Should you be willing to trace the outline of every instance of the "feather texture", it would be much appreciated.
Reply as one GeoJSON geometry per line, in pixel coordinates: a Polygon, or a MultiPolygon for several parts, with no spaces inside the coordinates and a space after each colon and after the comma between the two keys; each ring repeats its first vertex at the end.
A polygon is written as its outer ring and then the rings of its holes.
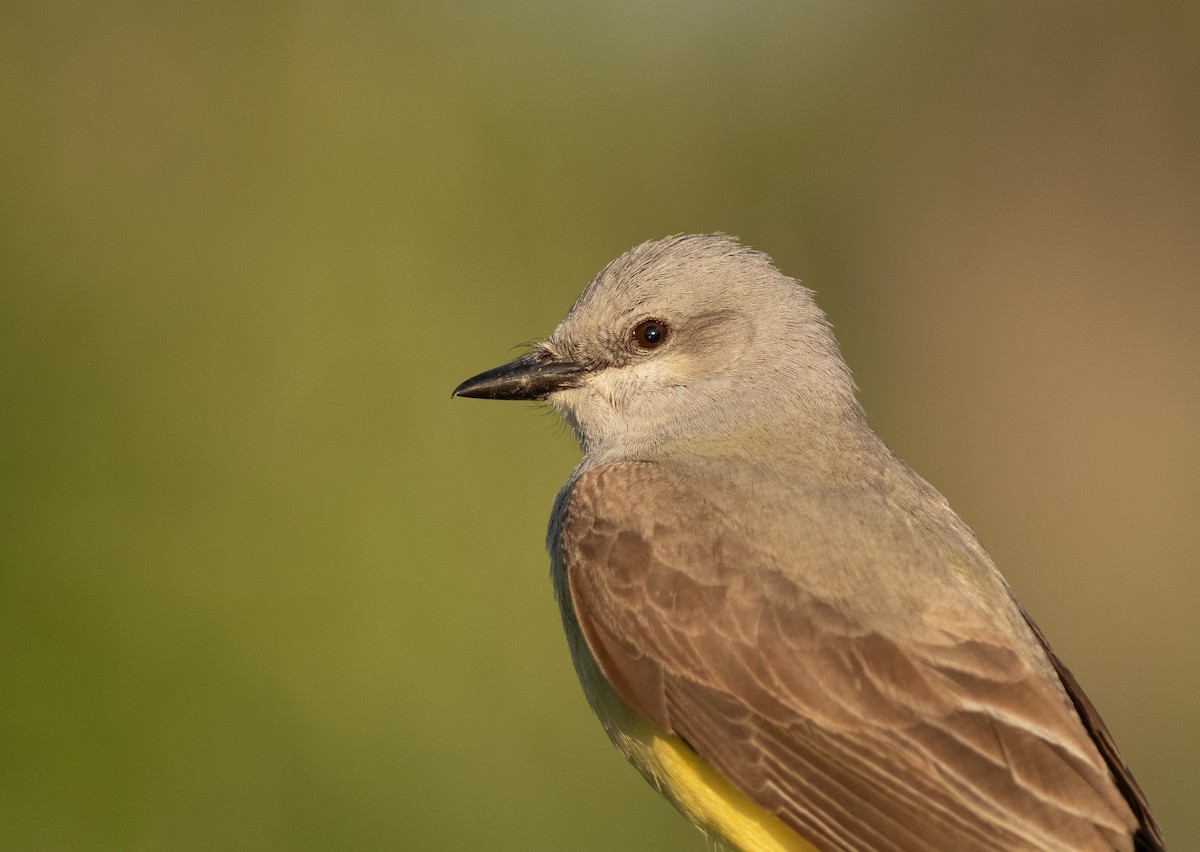
{"type": "Polygon", "coordinates": [[[1052,657],[972,537],[931,539],[928,523],[868,489],[791,489],[785,507],[750,512],[745,477],[732,469],[722,478],[712,464],[679,466],[664,461],[603,465],[586,471],[564,492],[560,536],[570,612],[599,668],[623,701],[667,732],[677,735],[751,798],[819,848],[871,850],[1132,849],[1135,832],[1156,836],[1138,791],[1093,709],[1082,717],[1075,704],[1087,701],[1071,679],[1069,696],[1052,657]],[[855,595],[865,583],[873,593],[855,595]]]}

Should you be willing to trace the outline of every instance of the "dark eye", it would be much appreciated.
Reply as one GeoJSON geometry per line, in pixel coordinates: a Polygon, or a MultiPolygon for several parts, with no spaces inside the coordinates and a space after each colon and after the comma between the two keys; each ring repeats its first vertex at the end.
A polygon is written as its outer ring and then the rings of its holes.
{"type": "Polygon", "coordinates": [[[665,342],[668,336],[668,326],[660,320],[650,319],[638,324],[633,330],[633,341],[640,349],[653,349],[665,342]]]}

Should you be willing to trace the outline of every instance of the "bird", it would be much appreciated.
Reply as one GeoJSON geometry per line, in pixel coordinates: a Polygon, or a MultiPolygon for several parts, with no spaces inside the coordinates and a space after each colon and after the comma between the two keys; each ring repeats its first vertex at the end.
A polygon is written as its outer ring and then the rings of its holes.
{"type": "Polygon", "coordinates": [[[549,337],[515,360],[464,381],[452,396],[546,402],[560,413],[579,441],[583,456],[554,501],[547,540],[553,585],[575,669],[590,705],[618,750],[718,849],[763,852],[806,850],[1163,850],[1163,834],[1101,717],[972,533],[942,495],[895,455],[867,424],[850,370],[813,292],[778,269],[770,257],[723,233],[674,236],[637,245],[599,271],[549,337]]]}

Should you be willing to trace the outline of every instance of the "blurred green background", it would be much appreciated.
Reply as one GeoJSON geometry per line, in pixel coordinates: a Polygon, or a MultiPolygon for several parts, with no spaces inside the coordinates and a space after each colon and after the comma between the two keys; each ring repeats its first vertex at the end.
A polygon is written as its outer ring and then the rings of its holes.
{"type": "Polygon", "coordinates": [[[675,232],[725,230],[772,254],[783,269],[813,286],[836,327],[876,431],[944,493],[972,526],[1102,711],[1177,849],[1200,848],[1200,557],[1200,7],[1193,3],[494,3],[9,2],[0,13],[0,842],[2,850],[314,849],[703,850],[703,841],[616,756],[584,705],[562,640],[542,542],[551,499],[578,456],[569,433],[535,406],[449,400],[455,384],[551,330],[590,276],[630,245],[675,232]]]}

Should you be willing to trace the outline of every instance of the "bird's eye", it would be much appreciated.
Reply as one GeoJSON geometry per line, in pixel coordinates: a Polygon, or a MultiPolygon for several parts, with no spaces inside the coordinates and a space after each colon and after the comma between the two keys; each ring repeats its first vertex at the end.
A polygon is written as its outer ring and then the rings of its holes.
{"type": "Polygon", "coordinates": [[[637,347],[647,350],[657,348],[666,341],[668,334],[668,328],[666,324],[656,319],[650,319],[641,322],[632,330],[633,341],[637,347]]]}

